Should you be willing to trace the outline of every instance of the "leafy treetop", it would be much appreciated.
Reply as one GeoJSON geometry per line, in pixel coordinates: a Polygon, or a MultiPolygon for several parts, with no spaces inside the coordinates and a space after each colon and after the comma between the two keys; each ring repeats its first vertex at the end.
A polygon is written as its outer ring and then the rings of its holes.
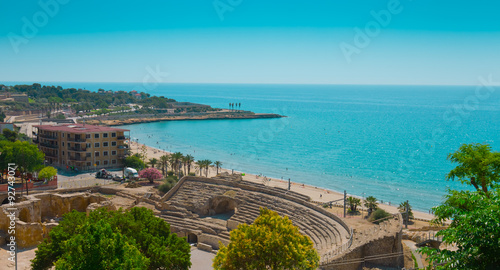
{"type": "Polygon", "coordinates": [[[219,251],[214,259],[213,268],[226,270],[239,269],[317,269],[319,261],[319,256],[317,252],[313,247],[313,243],[308,236],[305,236],[300,233],[298,227],[294,226],[288,217],[281,217],[275,212],[268,209],[261,208],[259,216],[252,225],[244,224],[240,224],[237,229],[231,231],[230,236],[231,242],[227,247],[221,244],[219,251]]]}
{"type": "Polygon", "coordinates": [[[170,232],[170,226],[163,220],[155,216],[150,209],[135,207],[126,211],[109,211],[103,207],[91,212],[88,216],[84,213],[73,211],[64,215],[60,224],[52,229],[49,234],[50,237],[45,239],[38,247],[35,257],[32,261],[32,269],[36,270],[49,269],[55,264],[59,269],[187,269],[191,266],[190,257],[190,247],[186,240],[170,232]],[[103,266],[103,268],[88,268],[89,262],[96,262],[96,266],[103,266]],[[143,265],[137,268],[132,266],[143,265]]]}
{"type": "Polygon", "coordinates": [[[450,171],[446,178],[452,180],[457,179],[464,184],[472,185],[476,190],[484,192],[486,196],[489,196],[488,189],[493,187],[500,179],[500,152],[491,152],[491,148],[489,145],[477,144],[463,144],[458,151],[448,155],[449,160],[454,163],[458,163],[457,167],[450,171]]]}

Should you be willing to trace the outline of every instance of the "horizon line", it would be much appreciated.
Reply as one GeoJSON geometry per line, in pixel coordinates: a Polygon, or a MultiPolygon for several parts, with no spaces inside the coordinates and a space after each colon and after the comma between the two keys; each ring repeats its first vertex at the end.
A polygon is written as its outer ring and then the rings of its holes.
{"type": "MultiPolygon", "coordinates": [[[[481,85],[480,83],[476,84],[402,84],[380,83],[289,83],[267,82],[252,83],[250,82],[242,82],[238,83],[234,82],[160,82],[157,84],[199,84],[228,85],[319,85],[330,86],[334,85],[345,86],[476,86],[481,85]]],[[[11,82],[20,83],[37,83],[41,84],[46,83],[115,83],[138,84],[143,84],[143,82],[121,81],[36,81],[1,81],[0,79],[0,83],[13,83],[11,82]]],[[[500,83],[495,85],[489,85],[492,86],[500,86],[500,83]]]]}

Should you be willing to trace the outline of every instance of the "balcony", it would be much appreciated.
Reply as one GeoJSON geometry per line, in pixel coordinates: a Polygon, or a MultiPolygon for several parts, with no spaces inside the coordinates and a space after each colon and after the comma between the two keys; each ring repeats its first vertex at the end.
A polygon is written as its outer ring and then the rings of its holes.
{"type": "Polygon", "coordinates": [[[128,140],[129,138],[129,136],[128,136],[120,135],[122,136],[118,136],[117,139],[120,140],[128,140]]]}
{"type": "Polygon", "coordinates": [[[45,152],[45,157],[57,158],[56,154],[54,153],[47,152],[46,154],[45,152]]]}
{"type": "Polygon", "coordinates": [[[87,161],[87,158],[86,157],[76,156],[69,156],[69,160],[78,161],[87,161]]]}
{"type": "Polygon", "coordinates": [[[118,149],[127,149],[130,147],[127,145],[120,145],[119,144],[118,149]]]}
{"type": "Polygon", "coordinates": [[[54,149],[58,149],[59,148],[58,145],[46,143],[40,143],[41,146],[50,148],[54,149]]]}
{"type": "Polygon", "coordinates": [[[52,140],[57,140],[57,137],[51,135],[45,134],[39,134],[39,137],[52,140]]]}
{"type": "Polygon", "coordinates": [[[70,147],[69,146],[68,151],[81,152],[85,152],[88,150],[85,148],[80,148],[70,147]]]}
{"type": "Polygon", "coordinates": [[[86,138],[79,138],[69,137],[71,138],[67,138],[67,141],[80,143],[84,143],[86,142],[86,138]]]}

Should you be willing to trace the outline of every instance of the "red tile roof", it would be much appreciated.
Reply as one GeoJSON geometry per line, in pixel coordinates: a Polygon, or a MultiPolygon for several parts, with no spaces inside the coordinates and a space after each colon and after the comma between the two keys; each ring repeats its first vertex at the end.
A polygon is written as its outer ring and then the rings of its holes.
{"type": "Polygon", "coordinates": [[[59,125],[36,125],[32,126],[35,127],[40,130],[53,131],[58,131],[74,133],[91,133],[108,132],[131,131],[127,129],[122,129],[103,126],[90,125],[76,124],[63,124],[59,125]]]}

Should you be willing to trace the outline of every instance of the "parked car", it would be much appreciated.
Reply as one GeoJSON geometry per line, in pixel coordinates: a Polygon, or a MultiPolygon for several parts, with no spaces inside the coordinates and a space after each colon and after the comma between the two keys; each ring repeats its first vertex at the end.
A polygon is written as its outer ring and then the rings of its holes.
{"type": "Polygon", "coordinates": [[[113,179],[113,176],[108,172],[104,169],[101,169],[101,170],[97,172],[95,176],[96,178],[107,179],[113,179]]]}

